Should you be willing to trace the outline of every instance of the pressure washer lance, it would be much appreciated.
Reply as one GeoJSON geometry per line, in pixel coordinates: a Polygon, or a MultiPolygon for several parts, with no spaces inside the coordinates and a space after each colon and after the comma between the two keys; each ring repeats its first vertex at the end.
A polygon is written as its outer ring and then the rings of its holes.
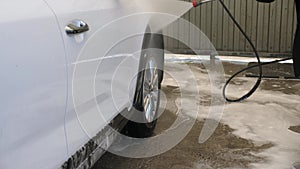
{"type": "MultiPolygon", "coordinates": [[[[245,32],[243,29],[233,16],[228,8],[223,1],[224,0],[218,0],[226,12],[232,20],[239,30],[241,32],[248,42],[253,50],[257,59],[258,64],[256,65],[245,68],[239,71],[230,77],[226,82],[223,88],[223,97],[229,102],[241,102],[247,99],[255,93],[255,92],[259,87],[261,83],[263,75],[262,70],[262,66],[276,63],[288,60],[290,60],[293,58],[288,58],[277,60],[270,62],[268,62],[262,63],[260,57],[256,48],[249,37],[245,32]],[[248,93],[241,97],[236,99],[232,99],[228,98],[226,94],[226,90],[230,82],[236,77],[243,72],[256,67],[260,68],[259,69],[259,76],[255,84],[251,90],[248,93]]],[[[197,7],[203,4],[214,1],[215,0],[200,0],[202,1],[193,0],[192,4],[193,4],[194,7],[197,7]]],[[[260,2],[271,2],[275,0],[273,0],[257,0],[260,2]]]]}

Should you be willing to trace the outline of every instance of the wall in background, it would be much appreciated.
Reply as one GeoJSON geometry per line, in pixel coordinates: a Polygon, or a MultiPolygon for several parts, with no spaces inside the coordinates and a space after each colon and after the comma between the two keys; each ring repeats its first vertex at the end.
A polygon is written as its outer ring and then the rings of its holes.
{"type": "MultiPolygon", "coordinates": [[[[259,52],[268,53],[287,54],[291,54],[296,23],[296,17],[295,13],[294,0],[277,0],[270,4],[259,3],[255,0],[224,0],[234,15],[256,46],[259,52]]],[[[205,4],[203,6],[193,9],[182,17],[183,18],[195,25],[203,31],[218,51],[222,51],[234,53],[245,53],[253,52],[249,45],[217,1],[205,4]]],[[[200,50],[200,45],[195,44],[195,38],[192,33],[188,24],[180,24],[176,22],[164,30],[179,34],[189,41],[188,45],[193,47],[198,50],[200,50]]],[[[180,43],[176,40],[169,38],[165,38],[166,49],[172,51],[183,52],[188,51],[188,48],[180,43]]]]}

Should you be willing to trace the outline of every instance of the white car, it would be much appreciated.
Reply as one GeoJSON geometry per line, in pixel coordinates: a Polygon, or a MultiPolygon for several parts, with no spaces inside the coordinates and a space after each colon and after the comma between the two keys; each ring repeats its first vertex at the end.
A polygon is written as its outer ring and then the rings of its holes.
{"type": "MultiPolygon", "coordinates": [[[[90,168],[99,157],[99,143],[106,143],[110,141],[106,128],[108,124],[119,130],[126,125],[127,121],[118,114],[122,112],[130,112],[134,109],[140,110],[145,123],[130,121],[127,125],[128,133],[137,137],[149,137],[155,126],[157,109],[159,104],[159,88],[163,78],[163,69],[164,53],[163,36],[151,30],[151,17],[140,15],[148,10],[146,4],[141,4],[141,0],[29,0],[25,1],[17,0],[1,0],[0,5],[0,60],[1,68],[0,75],[1,79],[0,98],[0,169],[23,169],[90,168]]],[[[163,12],[173,14],[163,7],[162,1],[149,1],[152,10],[157,8],[163,12]]]]}

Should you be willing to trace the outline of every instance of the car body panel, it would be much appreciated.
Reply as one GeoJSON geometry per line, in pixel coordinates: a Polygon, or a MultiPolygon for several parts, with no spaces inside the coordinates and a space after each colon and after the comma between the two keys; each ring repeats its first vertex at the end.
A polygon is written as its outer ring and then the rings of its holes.
{"type": "Polygon", "coordinates": [[[67,156],[67,149],[65,137],[64,122],[64,117],[66,105],[67,89],[65,55],[63,42],[61,38],[59,29],[56,23],[55,17],[51,11],[43,1],[37,0],[22,1],[14,0],[9,0],[0,2],[0,37],[0,60],[1,68],[0,75],[1,79],[0,98],[0,169],[17,168],[29,168],[33,169],[48,168],[54,168],[59,166],[67,156]],[[50,164],[46,166],[43,164],[50,164]]]}
{"type": "Polygon", "coordinates": [[[123,23],[114,22],[110,24],[111,22],[131,13],[135,10],[130,2],[126,7],[119,4],[123,1],[110,1],[106,0],[100,1],[91,0],[93,1],[78,0],[67,3],[67,1],[62,2],[59,0],[46,0],[56,15],[61,30],[64,30],[66,25],[75,20],[81,20],[88,24],[90,28],[88,32],[74,36],[70,36],[62,31],[62,35],[64,39],[68,61],[68,80],[69,84],[68,107],[66,115],[66,127],[68,143],[69,156],[73,154],[101,130],[116,116],[123,110],[130,107],[133,94],[129,95],[135,90],[136,75],[138,71],[139,55],[143,39],[143,34],[135,37],[125,39],[126,42],[119,42],[128,34],[133,34],[136,32],[146,32],[147,21],[139,21],[132,27],[120,29],[123,23]],[[132,54],[137,52],[135,56],[132,54]]]}
{"type": "Polygon", "coordinates": [[[171,0],[70,0],[30,0],[26,1],[14,0],[2,0],[0,4],[0,61],[1,67],[0,76],[2,80],[0,91],[0,168],[8,169],[13,168],[27,168],[31,169],[58,168],[114,119],[123,109],[131,109],[141,57],[141,52],[145,30],[156,32],[179,17],[184,11],[179,9],[183,2],[174,1],[173,8],[169,7],[171,0]],[[91,29],[87,32],[72,36],[65,34],[65,27],[75,20],[81,20],[87,23],[91,29]],[[154,16],[158,11],[175,16],[170,19],[160,18],[161,14],[154,16]]]}

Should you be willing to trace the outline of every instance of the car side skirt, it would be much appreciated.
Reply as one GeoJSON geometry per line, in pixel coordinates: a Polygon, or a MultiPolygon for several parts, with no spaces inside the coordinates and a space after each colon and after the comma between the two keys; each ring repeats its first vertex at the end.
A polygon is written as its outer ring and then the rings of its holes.
{"type": "Polygon", "coordinates": [[[122,129],[127,125],[128,120],[125,118],[120,114],[114,118],[109,124],[79,150],[66,161],[59,169],[87,169],[92,167],[100,158],[106,151],[110,146],[112,144],[116,137],[116,131],[121,133],[122,129]]]}

